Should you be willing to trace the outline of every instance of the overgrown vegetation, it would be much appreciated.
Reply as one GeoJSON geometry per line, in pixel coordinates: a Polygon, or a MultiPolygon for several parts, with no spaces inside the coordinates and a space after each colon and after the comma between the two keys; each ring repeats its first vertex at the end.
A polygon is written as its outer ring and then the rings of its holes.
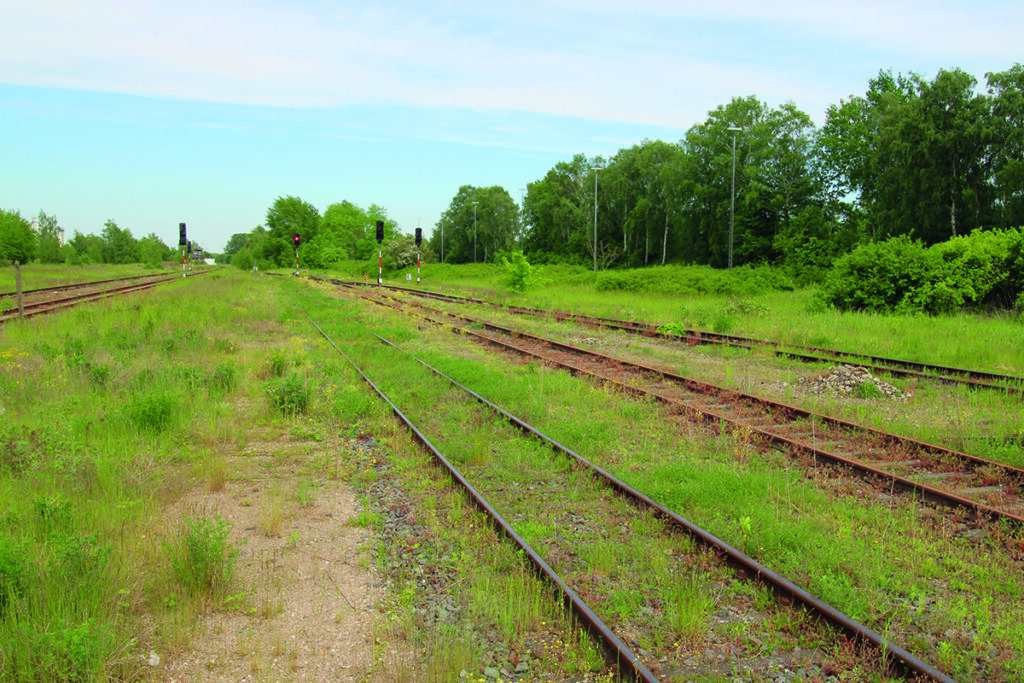
{"type": "MultiPolygon", "coordinates": [[[[380,438],[395,474],[413,493],[408,511],[431,529],[389,550],[426,558],[456,575],[473,614],[497,633],[518,632],[546,608],[544,593],[534,593],[519,617],[514,598],[493,600],[493,590],[525,592],[507,554],[494,552],[493,539],[465,531],[476,522],[439,474],[428,485],[420,451],[394,433],[393,423],[336,356],[312,343],[290,301],[293,296],[332,324],[338,340],[358,345],[413,405],[451,420],[450,438],[465,436],[465,462],[478,466],[500,456],[530,461],[509,440],[463,431],[443,392],[411,380],[351,319],[381,324],[445,371],[512,409],[728,541],[802,581],[851,614],[863,617],[899,642],[936,657],[957,677],[1012,680],[1024,670],[1020,651],[1019,566],[949,528],[922,528],[914,506],[877,511],[859,498],[834,499],[822,493],[838,483],[810,480],[742,438],[679,430],[648,404],[633,403],[541,367],[513,364],[467,346],[452,335],[323,296],[295,277],[285,281],[230,271],[146,295],[5,326],[0,348],[0,646],[10,680],[145,679],[148,651],[187,651],[197,613],[244,609],[254,615],[275,613],[238,585],[231,532],[214,512],[200,510],[166,519],[178,499],[197,482],[216,490],[234,475],[219,453],[241,449],[253,429],[313,434],[320,427],[380,438]],[[935,625],[916,637],[904,624],[935,625]],[[911,539],[895,553],[894,538],[911,539]],[[186,286],[191,304],[179,305],[186,286]]],[[[748,295],[663,295],[653,290],[597,289],[587,268],[547,266],[552,283],[538,285],[514,300],[626,318],[669,320],[812,343],[998,369],[1024,368],[1020,346],[997,344],[1018,329],[1005,319],[981,316],[902,317],[809,308],[809,292],[772,289],[748,295]]],[[[988,398],[920,386],[892,418],[871,395],[832,409],[873,413],[938,442],[991,440],[993,458],[1020,452],[1001,430],[1016,426],[1006,407],[988,398]]],[[[392,607],[417,647],[432,652],[424,666],[439,676],[478,669],[480,645],[467,631],[435,628],[425,620],[416,575],[411,571],[392,607]]],[[[675,608],[671,631],[694,640],[716,594],[698,571],[658,589],[675,608]]],[[[572,630],[551,631],[551,662],[566,671],[594,671],[593,646],[572,630]]],[[[316,460],[317,477],[352,477],[368,487],[386,471],[368,455],[356,465],[340,455],[316,460]]],[[[501,267],[479,265],[457,272],[472,293],[508,300],[501,267]]],[[[764,386],[763,379],[738,362],[744,352],[715,351],[727,381],[764,386]]],[[[613,572],[617,549],[598,537],[584,557],[602,572],[613,572]]],[[[288,539],[282,510],[268,508],[265,534],[288,539]]],[[[691,354],[672,349],[672,363],[695,364],[710,351],[700,347],[691,354]]],[[[612,602],[617,614],[628,614],[637,596],[623,590],[612,602]]],[[[366,507],[362,522],[375,526],[394,510],[366,507]]],[[[550,523],[531,519],[533,537],[541,541],[552,532],[550,523]]]]}
{"type": "Polygon", "coordinates": [[[840,309],[908,313],[948,313],[963,310],[1024,309],[1024,235],[1019,228],[996,231],[979,231],[928,247],[905,236],[863,245],[838,260],[827,278],[821,294],[823,301],[840,309]]]}

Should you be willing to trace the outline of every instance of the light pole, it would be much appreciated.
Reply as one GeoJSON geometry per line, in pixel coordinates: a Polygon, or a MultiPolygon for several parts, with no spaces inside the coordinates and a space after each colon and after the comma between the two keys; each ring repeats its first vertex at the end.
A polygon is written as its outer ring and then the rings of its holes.
{"type": "Polygon", "coordinates": [[[525,235],[525,193],[528,189],[526,187],[520,188],[521,196],[520,226],[519,243],[520,251],[523,247],[523,242],[525,235]]]}
{"type": "Polygon", "coordinates": [[[478,201],[471,202],[474,206],[474,263],[478,262],[477,261],[477,207],[478,201]]]}
{"type": "Polygon", "coordinates": [[[593,167],[595,178],[594,214],[594,238],[592,247],[593,249],[593,267],[595,274],[597,271],[597,227],[598,205],[598,172],[605,167],[598,165],[593,167]]]}
{"type": "Polygon", "coordinates": [[[734,231],[735,197],[735,181],[736,159],[736,147],[737,133],[743,130],[740,126],[731,126],[726,129],[733,133],[732,166],[732,175],[731,194],[730,217],[728,252],[728,267],[730,271],[733,267],[733,253],[734,231]]]}

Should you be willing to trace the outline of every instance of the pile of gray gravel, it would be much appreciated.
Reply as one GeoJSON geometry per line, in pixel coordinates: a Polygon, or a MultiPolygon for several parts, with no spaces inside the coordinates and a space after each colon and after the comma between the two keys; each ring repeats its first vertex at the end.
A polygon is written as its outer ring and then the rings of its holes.
{"type": "Polygon", "coordinates": [[[801,379],[800,383],[808,383],[808,392],[816,394],[829,394],[846,397],[851,396],[866,398],[879,398],[906,399],[910,396],[894,386],[875,377],[865,368],[859,366],[845,365],[832,366],[828,374],[813,380],[801,379]]]}

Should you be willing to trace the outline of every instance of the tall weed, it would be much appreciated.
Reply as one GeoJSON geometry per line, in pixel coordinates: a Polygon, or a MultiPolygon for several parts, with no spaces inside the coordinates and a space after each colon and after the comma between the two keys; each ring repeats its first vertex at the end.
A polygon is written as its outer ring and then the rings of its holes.
{"type": "Polygon", "coordinates": [[[225,593],[231,582],[238,549],[228,541],[231,524],[218,518],[185,518],[181,534],[171,542],[164,543],[174,575],[179,584],[188,594],[213,598],[225,593]]]}

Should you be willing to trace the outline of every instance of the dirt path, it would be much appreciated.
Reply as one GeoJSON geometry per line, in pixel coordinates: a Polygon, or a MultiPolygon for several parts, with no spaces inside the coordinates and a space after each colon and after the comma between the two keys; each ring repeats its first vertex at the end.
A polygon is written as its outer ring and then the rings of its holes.
{"type": "Polygon", "coordinates": [[[226,606],[203,614],[180,652],[150,653],[152,680],[181,681],[394,681],[394,667],[405,656],[396,649],[381,606],[383,595],[369,551],[369,527],[354,524],[359,512],[357,500],[344,480],[309,476],[309,463],[340,457],[336,444],[293,442],[250,444],[243,453],[224,460],[228,477],[220,483],[216,477],[203,482],[168,512],[171,518],[217,517],[232,524],[229,541],[238,548],[233,591],[226,606]]]}

